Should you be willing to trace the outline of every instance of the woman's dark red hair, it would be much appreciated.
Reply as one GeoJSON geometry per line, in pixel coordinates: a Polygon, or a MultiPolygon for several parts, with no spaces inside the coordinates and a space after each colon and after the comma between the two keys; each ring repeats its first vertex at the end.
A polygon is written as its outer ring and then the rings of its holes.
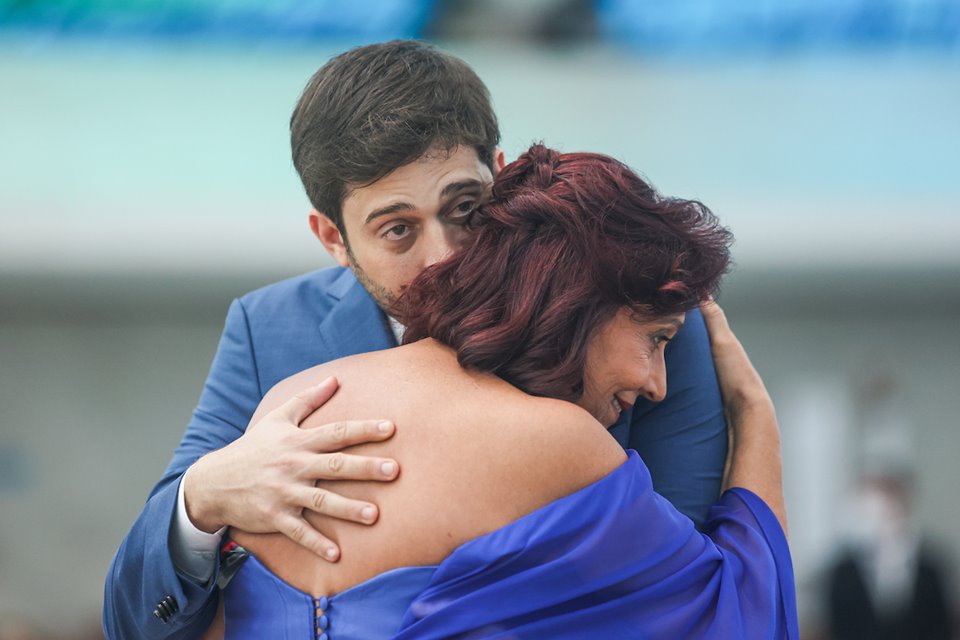
{"type": "Polygon", "coordinates": [[[576,401],[582,394],[586,350],[591,334],[625,305],[648,318],[689,311],[714,290],[728,266],[731,235],[700,202],[663,197],[625,165],[610,157],[587,153],[560,154],[541,145],[534,145],[520,158],[503,169],[494,181],[492,199],[474,214],[475,241],[465,250],[425,270],[404,292],[393,311],[406,326],[405,343],[429,336],[455,349],[461,366],[493,373],[529,394],[576,401]]]}

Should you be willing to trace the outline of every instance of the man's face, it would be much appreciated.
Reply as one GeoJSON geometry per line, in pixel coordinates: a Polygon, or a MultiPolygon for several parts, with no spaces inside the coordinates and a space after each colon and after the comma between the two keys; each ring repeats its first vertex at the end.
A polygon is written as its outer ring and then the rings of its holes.
{"type": "Polygon", "coordinates": [[[352,268],[359,280],[381,307],[387,308],[406,286],[425,268],[441,260],[464,244],[471,233],[468,224],[476,207],[486,197],[493,179],[491,169],[481,161],[473,148],[461,146],[449,152],[429,152],[414,162],[399,168],[368,186],[353,189],[344,200],[342,208],[345,238],[327,217],[315,212],[311,214],[311,227],[338,264],[352,268]]]}

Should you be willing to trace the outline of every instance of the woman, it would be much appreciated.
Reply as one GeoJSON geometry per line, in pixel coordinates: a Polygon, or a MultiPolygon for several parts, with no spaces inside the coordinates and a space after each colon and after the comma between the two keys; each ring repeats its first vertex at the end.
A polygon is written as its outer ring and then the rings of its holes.
{"type": "MultiPolygon", "coordinates": [[[[700,203],[662,198],[620,162],[595,154],[559,154],[536,145],[497,176],[491,202],[475,214],[476,241],[463,252],[427,270],[402,296],[395,313],[407,326],[406,345],[314,367],[279,384],[263,400],[252,425],[286,401],[286,410],[298,403],[293,394],[336,373],[342,386],[335,397],[306,421],[307,428],[363,413],[389,416],[400,428],[389,443],[363,446],[404,461],[402,478],[376,490],[382,516],[373,528],[308,515],[343,547],[343,561],[328,564],[280,535],[231,534],[250,554],[224,590],[226,637],[352,638],[517,637],[797,637],[796,615],[780,478],[779,445],[774,410],[761,382],[715,304],[703,306],[733,435],[727,487],[703,534],[652,490],[649,473],[634,452],[626,454],[605,430],[641,395],[657,401],[666,393],[663,349],[683,323],[684,312],[707,298],[727,266],[729,235],[700,203]]],[[[352,498],[371,499],[373,489],[358,483],[342,490],[352,498]]]]}

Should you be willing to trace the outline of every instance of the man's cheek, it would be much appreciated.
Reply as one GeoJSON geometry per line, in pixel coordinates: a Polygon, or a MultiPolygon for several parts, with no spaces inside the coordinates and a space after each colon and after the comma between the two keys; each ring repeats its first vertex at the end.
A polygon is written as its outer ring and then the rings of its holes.
{"type": "Polygon", "coordinates": [[[393,269],[384,274],[391,281],[392,287],[398,289],[402,287],[404,288],[415,280],[419,276],[423,269],[420,265],[405,264],[403,265],[396,265],[393,269]]]}

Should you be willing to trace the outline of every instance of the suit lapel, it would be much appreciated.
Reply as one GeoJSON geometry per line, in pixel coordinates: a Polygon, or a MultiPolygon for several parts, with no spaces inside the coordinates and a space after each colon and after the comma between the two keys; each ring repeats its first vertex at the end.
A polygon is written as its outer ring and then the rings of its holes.
{"type": "Polygon", "coordinates": [[[395,338],[388,328],[386,317],[350,270],[346,269],[328,290],[328,294],[337,301],[318,327],[320,336],[330,360],[353,355],[390,348],[396,346],[395,338]]]}

